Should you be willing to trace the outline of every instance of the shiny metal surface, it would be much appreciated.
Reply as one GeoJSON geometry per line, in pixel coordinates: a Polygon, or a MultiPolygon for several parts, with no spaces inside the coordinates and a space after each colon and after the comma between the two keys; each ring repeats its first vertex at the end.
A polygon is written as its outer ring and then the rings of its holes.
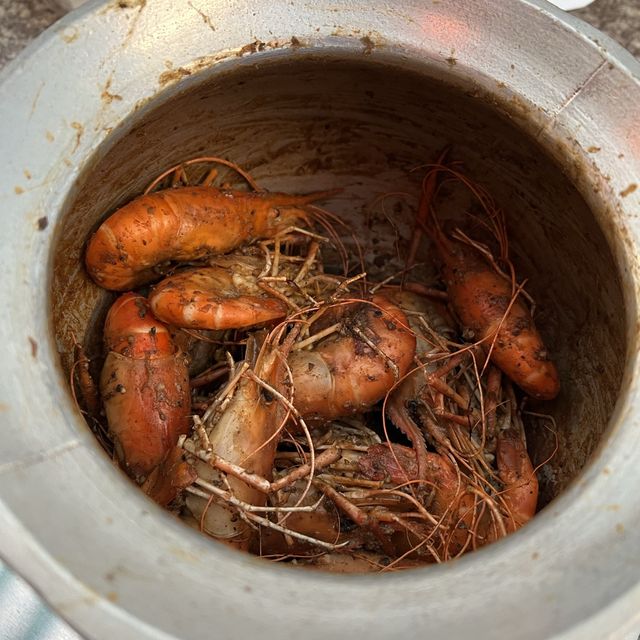
{"type": "Polygon", "coordinates": [[[96,638],[243,637],[342,637],[364,632],[370,637],[406,636],[539,638],[621,637],[637,625],[640,612],[640,500],[637,495],[640,471],[632,453],[640,450],[637,330],[638,263],[640,231],[637,221],[638,194],[628,190],[640,174],[640,141],[635,134],[640,93],[639,64],[608,39],[540,2],[465,1],[435,4],[426,15],[423,2],[383,3],[332,2],[293,8],[287,3],[209,2],[204,9],[176,13],[168,0],[87,6],[43,36],[0,76],[0,145],[12,151],[1,188],[6,211],[0,250],[6,265],[0,295],[12,311],[0,320],[0,352],[5,365],[0,375],[0,554],[42,592],[51,605],[85,634],[96,638]],[[522,533],[456,563],[405,574],[347,580],[281,570],[235,554],[192,535],[131,490],[126,481],[110,473],[66,394],[47,312],[53,230],[83,164],[121,121],[139,110],[160,91],[180,92],[201,76],[252,58],[291,54],[291,36],[305,49],[430,60],[432,75],[463,86],[472,81],[564,165],[596,213],[616,256],[626,300],[629,354],[621,394],[604,447],[575,483],[522,533]],[[252,54],[245,46],[257,41],[271,44],[252,54]],[[521,24],[528,24],[526,37],[513,40],[521,24]],[[68,76],[54,76],[58,68],[74,69],[68,76]],[[601,516],[615,504],[615,518],[601,516]]]}

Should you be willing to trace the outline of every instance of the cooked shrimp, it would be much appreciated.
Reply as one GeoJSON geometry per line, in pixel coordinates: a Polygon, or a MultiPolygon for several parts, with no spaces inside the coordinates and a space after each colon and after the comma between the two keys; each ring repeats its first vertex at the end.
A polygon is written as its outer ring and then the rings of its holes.
{"type": "Polygon", "coordinates": [[[531,519],[536,513],[538,494],[538,481],[524,442],[521,436],[513,426],[500,432],[498,436],[496,454],[498,474],[505,487],[502,496],[506,504],[508,529],[513,531],[519,528],[531,519]]]}
{"type": "Polygon", "coordinates": [[[152,309],[157,317],[176,327],[217,330],[250,328],[285,318],[289,310],[298,311],[301,306],[315,305],[338,286],[330,277],[325,280],[319,256],[319,241],[306,238],[300,233],[301,239],[291,234],[261,243],[261,251],[252,246],[226,255],[208,258],[208,266],[185,270],[164,279],[152,289],[149,298],[152,309]],[[295,255],[281,253],[282,243],[289,248],[295,247],[295,255]],[[273,243],[276,247],[272,254],[267,246],[273,243]],[[306,256],[297,251],[306,247],[306,256]]]}
{"type": "Polygon", "coordinates": [[[289,359],[294,385],[294,401],[296,407],[304,417],[328,420],[341,416],[359,413],[370,408],[384,397],[392,387],[410,368],[415,352],[416,338],[409,329],[406,316],[397,306],[381,295],[376,295],[370,303],[356,303],[348,305],[350,312],[343,321],[340,331],[321,340],[310,351],[300,350],[292,353],[289,359]]]}
{"type": "Polygon", "coordinates": [[[377,480],[387,478],[397,485],[403,485],[411,481],[426,482],[430,491],[429,511],[438,519],[446,531],[446,547],[443,551],[443,558],[455,555],[464,547],[473,524],[473,500],[466,493],[466,480],[456,469],[451,461],[444,455],[429,451],[425,453],[426,463],[424,477],[420,477],[418,468],[416,450],[397,444],[382,444],[369,447],[367,455],[359,460],[359,468],[365,477],[377,480]]]}
{"type": "Polygon", "coordinates": [[[166,326],[154,318],[144,297],[133,293],[126,293],[118,298],[107,314],[104,333],[108,354],[102,370],[100,386],[110,433],[114,442],[116,454],[127,473],[138,482],[142,482],[163,460],[176,445],[180,435],[189,430],[190,392],[185,358],[174,346],[166,326]]]}
{"type": "MultiPolygon", "coordinates": [[[[286,414],[286,408],[256,380],[262,380],[280,393],[286,393],[286,357],[292,342],[286,340],[282,345],[268,339],[263,345],[254,363],[251,355],[253,344],[249,345],[248,361],[240,365],[236,376],[218,398],[221,407],[223,402],[228,402],[221,414],[207,430],[207,449],[231,464],[242,465],[253,473],[267,479],[271,479],[276,448],[279,440],[275,435],[286,414]],[[253,371],[254,376],[244,375],[249,368],[253,371]]],[[[246,549],[250,546],[253,528],[239,516],[238,509],[222,499],[207,499],[190,493],[186,499],[187,506],[195,518],[201,522],[201,528],[211,536],[239,548],[246,549]]],[[[245,483],[237,477],[227,476],[211,465],[198,460],[195,464],[198,477],[208,483],[227,488],[234,498],[248,505],[265,506],[266,494],[245,483]]]]}
{"type": "MultiPolygon", "coordinates": [[[[428,451],[426,455],[426,479],[431,491],[429,510],[438,520],[443,529],[441,537],[444,541],[440,551],[443,559],[456,556],[470,545],[473,549],[482,546],[518,529],[531,519],[535,513],[538,495],[538,482],[522,438],[514,427],[501,432],[498,441],[497,458],[498,476],[504,487],[496,496],[492,496],[479,489],[477,482],[457,468],[445,455],[428,451]],[[493,515],[486,505],[490,503],[495,506],[493,515]]],[[[389,479],[393,484],[402,485],[415,480],[425,481],[419,477],[416,450],[397,444],[370,445],[366,456],[360,458],[358,464],[363,476],[375,480],[389,479]]]]}
{"type": "Polygon", "coordinates": [[[466,370],[471,354],[467,351],[456,351],[456,346],[446,338],[452,331],[437,308],[437,304],[414,294],[396,291],[388,294],[408,313],[409,321],[417,336],[417,360],[422,366],[409,374],[386,400],[387,416],[412,440],[413,450],[398,447],[370,449],[369,460],[360,462],[372,478],[373,472],[386,473],[397,483],[417,480],[422,487],[435,488],[431,509],[449,530],[442,552],[443,558],[457,555],[468,547],[475,548],[518,528],[534,515],[537,502],[537,480],[526,449],[522,427],[510,383],[501,384],[502,377],[498,368],[490,365],[485,376],[479,379],[466,370]],[[472,393],[462,397],[463,389],[458,386],[468,375],[472,393]],[[436,447],[437,453],[426,450],[424,435],[436,447]],[[491,467],[492,451],[496,452],[496,468],[491,467]],[[501,483],[504,487],[496,493],[493,485],[501,483]],[[496,425],[499,421],[501,426],[496,441],[496,425]]]}
{"type": "Polygon", "coordinates": [[[227,190],[206,186],[196,186],[163,190],[137,198],[108,217],[89,240],[85,260],[88,272],[95,282],[104,288],[120,291],[130,289],[158,278],[160,274],[157,268],[169,261],[188,261],[223,253],[261,238],[269,238],[293,225],[306,222],[309,217],[303,206],[324,197],[329,192],[319,192],[305,195],[227,190]]]}
{"type": "Polygon", "coordinates": [[[499,274],[471,247],[448,238],[434,226],[433,238],[442,266],[442,274],[452,307],[466,330],[471,332],[475,341],[483,341],[491,353],[491,360],[514,382],[529,395],[539,400],[551,400],[559,393],[560,387],[558,372],[526,306],[520,295],[514,297],[511,284],[499,274]]]}
{"type": "MultiPolygon", "coordinates": [[[[427,228],[441,263],[441,271],[451,305],[465,329],[470,332],[474,340],[483,342],[490,351],[491,360],[514,382],[524,391],[535,399],[550,400],[556,397],[560,389],[559,376],[520,292],[514,285],[482,256],[476,247],[448,238],[441,229],[434,214],[427,228]]],[[[420,212],[430,211],[434,189],[423,189],[420,204],[420,212]]],[[[506,246],[505,233],[502,223],[497,222],[497,234],[502,246],[506,246]]],[[[471,187],[467,180],[455,171],[450,172],[471,187]]],[[[434,176],[444,167],[438,166],[430,172],[434,176]]]]}
{"type": "Polygon", "coordinates": [[[386,411],[393,424],[409,438],[416,452],[418,468],[416,478],[426,483],[428,476],[429,457],[422,432],[414,420],[416,411],[423,400],[423,390],[429,383],[429,375],[435,371],[442,360],[442,354],[446,352],[446,339],[454,334],[445,309],[441,303],[435,302],[424,296],[404,290],[393,290],[385,292],[407,315],[409,325],[416,337],[416,366],[407,375],[388,397],[386,403],[386,411]],[[433,363],[429,364],[429,358],[433,358],[433,363]]]}
{"type": "Polygon", "coordinates": [[[187,270],[173,276],[161,282],[150,295],[150,303],[155,314],[164,321],[178,327],[218,330],[234,328],[243,329],[254,327],[285,317],[288,310],[287,304],[282,301],[267,294],[256,287],[254,282],[245,281],[240,283],[231,271],[219,268],[206,267],[187,270]]]}

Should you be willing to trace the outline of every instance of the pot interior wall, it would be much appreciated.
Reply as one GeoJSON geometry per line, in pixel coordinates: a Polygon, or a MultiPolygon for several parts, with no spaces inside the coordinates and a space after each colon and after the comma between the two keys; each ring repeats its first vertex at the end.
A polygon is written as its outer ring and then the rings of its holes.
{"type": "MultiPolygon", "coordinates": [[[[87,237],[104,217],[143,189],[161,170],[200,154],[222,156],[241,164],[265,188],[299,193],[340,186],[344,190],[323,205],[353,225],[364,249],[371,278],[401,269],[424,169],[410,170],[433,161],[444,146],[451,143],[451,158],[462,161],[464,173],[487,188],[505,213],[514,263],[536,301],[536,321],[559,367],[563,388],[556,402],[527,405],[530,410],[554,415],[555,431],[544,421],[528,416],[529,449],[535,464],[543,463],[559,445],[556,454],[541,471],[541,505],[554,498],[583,467],[603,435],[617,395],[624,361],[625,335],[622,294],[613,258],[593,215],[575,189],[536,144],[490,106],[476,98],[419,74],[361,58],[341,61],[296,57],[237,67],[165,99],[161,98],[139,111],[97,151],[82,173],[57,231],[51,294],[54,330],[64,369],[68,372],[73,358],[73,335],[86,344],[89,356],[99,357],[101,346],[86,328],[100,326],[106,306],[114,297],[94,286],[80,266],[87,237]],[[409,197],[391,197],[370,207],[377,195],[405,191],[409,197]]],[[[464,197],[448,195],[444,188],[441,214],[465,211],[464,197]]],[[[432,278],[430,266],[415,270],[415,278],[432,278]]],[[[429,248],[425,240],[420,258],[430,265],[429,248]]]]}

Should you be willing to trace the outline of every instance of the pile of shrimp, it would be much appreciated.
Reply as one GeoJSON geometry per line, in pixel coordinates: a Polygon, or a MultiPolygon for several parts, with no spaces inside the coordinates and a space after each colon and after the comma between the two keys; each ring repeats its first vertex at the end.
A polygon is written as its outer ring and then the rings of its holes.
{"type": "Polygon", "coordinates": [[[385,571],[450,560],[514,532],[535,516],[538,497],[537,473],[527,451],[523,409],[527,400],[551,401],[561,390],[557,370],[534,323],[530,299],[509,258],[505,219],[483,188],[472,183],[444,153],[425,172],[406,269],[378,283],[368,280],[361,251],[348,252],[342,239],[351,231],[337,216],[317,205],[336,192],[297,194],[266,192],[239,166],[216,157],[196,158],[164,172],[139,196],[107,217],[88,240],[84,257],[87,272],[96,285],[115,293],[104,324],[104,357],[98,386],[89,377],[89,362],[79,344],[72,379],[81,409],[110,455],[142,491],[199,531],[225,544],[275,561],[343,573],[385,571]],[[476,220],[485,231],[482,241],[458,228],[446,233],[436,211],[441,185],[449,181],[471,190],[484,212],[476,220]],[[410,275],[419,245],[428,239],[441,276],[434,282],[411,282],[410,275]],[[249,187],[235,190],[223,178],[235,171],[249,187]]]}

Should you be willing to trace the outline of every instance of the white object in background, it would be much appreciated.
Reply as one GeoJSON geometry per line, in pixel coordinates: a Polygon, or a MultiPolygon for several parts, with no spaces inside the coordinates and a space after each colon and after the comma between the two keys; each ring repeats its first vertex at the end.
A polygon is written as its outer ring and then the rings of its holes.
{"type": "MultiPolygon", "coordinates": [[[[558,7],[563,10],[568,11],[584,8],[593,2],[595,0],[547,0],[558,7]]],[[[73,2],[73,0],[70,1],[73,2]]]]}

